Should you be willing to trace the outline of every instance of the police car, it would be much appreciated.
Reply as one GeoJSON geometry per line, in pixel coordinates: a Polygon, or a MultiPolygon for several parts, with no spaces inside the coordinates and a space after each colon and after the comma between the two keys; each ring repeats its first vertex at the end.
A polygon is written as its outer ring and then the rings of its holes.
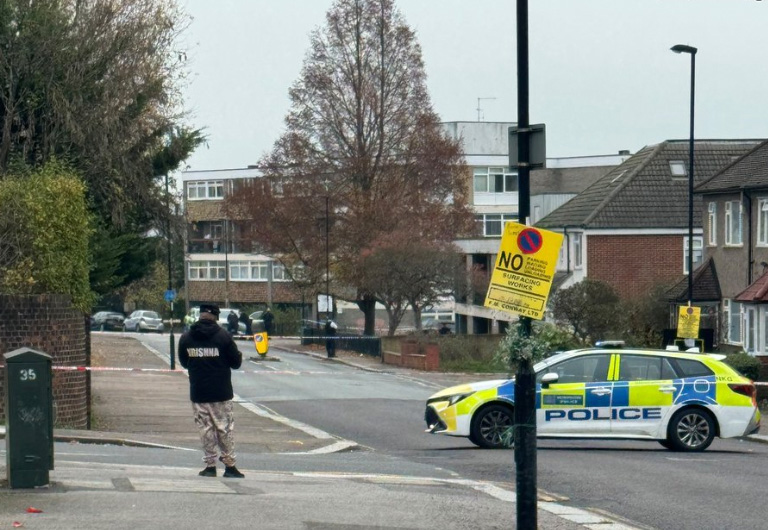
{"type": "MultiPolygon", "coordinates": [[[[539,437],[566,438],[603,438],[656,440],[666,448],[679,451],[704,451],[716,436],[727,438],[748,435],[759,429],[760,416],[753,382],[722,361],[724,355],[658,350],[592,348],[559,353],[535,365],[537,433],[539,437]]],[[[475,444],[484,448],[511,447],[514,413],[514,380],[493,380],[462,385],[444,389],[427,399],[425,418],[430,433],[467,437],[475,444]]]]}

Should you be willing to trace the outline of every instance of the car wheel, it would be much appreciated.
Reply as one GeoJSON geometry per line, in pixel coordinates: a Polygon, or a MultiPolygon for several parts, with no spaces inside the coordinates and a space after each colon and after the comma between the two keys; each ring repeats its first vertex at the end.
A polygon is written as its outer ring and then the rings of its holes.
{"type": "Polygon", "coordinates": [[[499,404],[492,404],[482,408],[474,414],[471,424],[469,438],[472,442],[480,447],[492,449],[509,448],[513,446],[513,410],[511,407],[499,404]]]}
{"type": "Polygon", "coordinates": [[[671,419],[668,429],[668,437],[666,441],[670,444],[672,450],[690,452],[704,451],[713,441],[715,434],[715,423],[710,413],[703,409],[690,408],[678,411],[671,419]]]}

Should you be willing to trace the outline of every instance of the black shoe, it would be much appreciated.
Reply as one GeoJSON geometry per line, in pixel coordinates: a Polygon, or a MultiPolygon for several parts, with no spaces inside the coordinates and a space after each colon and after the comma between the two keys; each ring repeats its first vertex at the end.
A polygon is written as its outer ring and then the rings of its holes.
{"type": "Polygon", "coordinates": [[[204,469],[198,473],[199,476],[208,477],[216,477],[217,471],[216,467],[214,466],[209,466],[204,469]]]}
{"type": "Polygon", "coordinates": [[[245,475],[238,470],[235,466],[227,466],[223,475],[223,477],[228,478],[244,478],[245,475]]]}

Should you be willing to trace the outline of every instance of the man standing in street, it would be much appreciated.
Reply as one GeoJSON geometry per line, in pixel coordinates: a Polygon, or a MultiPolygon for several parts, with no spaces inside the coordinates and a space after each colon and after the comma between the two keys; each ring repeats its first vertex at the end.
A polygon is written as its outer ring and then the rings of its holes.
{"type": "Polygon", "coordinates": [[[229,333],[218,325],[217,321],[220,311],[215,304],[201,304],[200,309],[200,318],[180,339],[178,349],[179,363],[188,370],[190,385],[190,397],[193,409],[195,422],[199,430],[203,446],[205,467],[198,475],[208,477],[216,477],[216,457],[225,465],[224,478],[243,478],[244,476],[235,466],[234,440],[233,393],[230,370],[240,368],[242,361],[242,355],[229,333]]]}
{"type": "Polygon", "coordinates": [[[338,326],[332,319],[328,318],[325,324],[325,328],[327,357],[330,358],[334,358],[336,355],[336,334],[338,326]]]}
{"type": "Polygon", "coordinates": [[[227,317],[227,322],[229,334],[233,336],[237,335],[239,326],[239,319],[237,315],[234,311],[230,311],[229,315],[227,317]]]}
{"type": "Polygon", "coordinates": [[[266,331],[267,335],[271,337],[272,336],[274,327],[273,326],[274,316],[269,307],[268,306],[262,315],[262,319],[264,323],[264,331],[266,331]]]}

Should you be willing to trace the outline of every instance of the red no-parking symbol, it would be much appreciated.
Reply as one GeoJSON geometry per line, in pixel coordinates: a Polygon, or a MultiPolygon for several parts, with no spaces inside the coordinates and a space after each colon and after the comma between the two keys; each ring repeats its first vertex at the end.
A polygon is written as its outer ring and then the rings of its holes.
{"type": "Polygon", "coordinates": [[[519,234],[517,240],[518,247],[523,254],[532,254],[537,252],[541,249],[543,242],[543,237],[536,229],[530,228],[525,228],[519,234]]]}

